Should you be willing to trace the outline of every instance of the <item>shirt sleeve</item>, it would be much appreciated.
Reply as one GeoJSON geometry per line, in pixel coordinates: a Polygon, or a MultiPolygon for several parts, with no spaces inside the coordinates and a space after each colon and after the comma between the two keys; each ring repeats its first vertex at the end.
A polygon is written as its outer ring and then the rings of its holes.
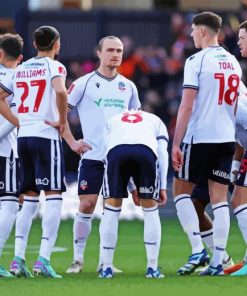
{"type": "Polygon", "coordinates": [[[67,72],[65,66],[59,62],[55,61],[54,60],[54,64],[53,62],[50,66],[51,76],[51,80],[57,77],[61,77],[65,80],[66,80],[67,72]]]}
{"type": "Polygon", "coordinates": [[[13,94],[13,78],[14,74],[12,75],[7,75],[2,79],[1,79],[0,83],[0,87],[6,92],[9,94],[13,94]]]}
{"type": "Polygon", "coordinates": [[[197,62],[197,58],[194,56],[190,56],[186,61],[184,69],[184,75],[183,88],[190,88],[198,90],[199,88],[199,72],[200,70],[197,62]]]}
{"type": "MultiPolygon", "coordinates": [[[[6,136],[16,128],[14,125],[7,120],[5,120],[1,126],[0,124],[0,139],[5,137],[6,136]]],[[[15,104],[13,103],[11,103],[10,106],[13,113],[17,115],[16,108],[15,109],[15,104]]]]}
{"type": "Polygon", "coordinates": [[[158,145],[158,159],[159,163],[160,183],[160,189],[166,189],[167,187],[167,175],[169,162],[168,158],[168,154],[167,150],[169,138],[168,136],[167,129],[163,122],[160,119],[160,124],[157,137],[158,145]]]}
{"type": "Polygon", "coordinates": [[[137,110],[141,108],[141,104],[139,98],[138,91],[134,83],[130,81],[131,86],[132,90],[132,96],[130,100],[128,108],[129,110],[133,109],[137,110]]]}
{"type": "Polygon", "coordinates": [[[69,108],[73,109],[82,99],[83,97],[86,85],[85,80],[81,78],[80,78],[73,82],[69,88],[68,93],[68,104],[69,108]]]}

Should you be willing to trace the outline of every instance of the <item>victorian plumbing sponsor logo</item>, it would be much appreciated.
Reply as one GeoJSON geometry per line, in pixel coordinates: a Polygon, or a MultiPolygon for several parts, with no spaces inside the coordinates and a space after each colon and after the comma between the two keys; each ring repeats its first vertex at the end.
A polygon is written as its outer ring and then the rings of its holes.
{"type": "Polygon", "coordinates": [[[154,188],[151,186],[149,188],[147,187],[140,187],[139,192],[142,193],[153,193],[154,188]]]}
{"type": "Polygon", "coordinates": [[[219,170],[213,170],[213,174],[219,177],[226,179],[230,179],[230,174],[227,173],[219,170]]]}

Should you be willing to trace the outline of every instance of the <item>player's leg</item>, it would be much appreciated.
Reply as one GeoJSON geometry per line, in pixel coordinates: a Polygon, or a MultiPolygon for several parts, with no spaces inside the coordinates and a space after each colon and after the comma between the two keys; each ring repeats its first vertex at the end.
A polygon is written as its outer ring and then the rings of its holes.
{"type": "Polygon", "coordinates": [[[105,161],[105,167],[103,184],[102,188],[102,192],[105,202],[105,206],[100,225],[100,238],[101,252],[103,260],[103,269],[99,277],[102,278],[111,278],[114,272],[112,263],[118,236],[118,220],[121,210],[122,198],[128,198],[127,185],[131,175],[130,169],[135,167],[135,162],[131,162],[130,158],[131,156],[131,152],[130,145],[119,145],[110,150],[105,161]]]}
{"type": "Polygon", "coordinates": [[[144,220],[144,242],[146,250],[147,262],[146,278],[163,278],[164,276],[159,269],[158,264],[158,260],[160,247],[161,237],[161,224],[159,215],[158,204],[155,200],[151,200],[139,199],[143,210],[144,220]]]}
{"type": "MultiPolygon", "coordinates": [[[[18,159],[14,158],[13,151],[9,157],[0,157],[0,257],[1,257],[4,246],[10,234],[15,222],[17,213],[19,208],[18,199],[18,176],[17,178],[19,168],[18,159]]],[[[7,271],[4,267],[0,265],[0,277],[13,277],[12,274],[7,271]]]]}
{"type": "Polygon", "coordinates": [[[66,272],[69,273],[77,273],[82,271],[84,260],[84,253],[86,245],[87,240],[91,232],[92,226],[92,217],[97,201],[100,190],[102,185],[104,170],[104,166],[103,162],[92,160],[84,159],[80,161],[79,173],[78,190],[79,198],[80,202],[78,212],[74,220],[73,231],[73,248],[74,252],[73,261],[71,265],[66,272]]]}
{"type": "Polygon", "coordinates": [[[176,172],[173,182],[173,193],[175,206],[177,211],[177,215],[181,225],[184,231],[187,235],[191,245],[192,250],[192,254],[189,258],[188,263],[187,263],[179,269],[177,273],[180,275],[189,274],[193,272],[199,266],[204,266],[209,260],[207,253],[203,245],[200,233],[198,216],[190,196],[194,187],[194,183],[198,180],[198,176],[204,177],[203,176],[204,163],[201,161],[203,153],[203,149],[206,150],[199,144],[190,145],[186,144],[183,144],[182,150],[184,154],[184,165],[179,172],[176,172]]]}
{"type": "MultiPolygon", "coordinates": [[[[232,206],[234,210],[234,213],[237,219],[239,228],[241,232],[246,245],[247,247],[247,165],[246,167],[247,159],[247,152],[246,150],[241,163],[241,165],[239,171],[239,173],[238,178],[234,187],[234,189],[231,201],[232,206]]],[[[233,275],[247,275],[247,255],[246,257],[247,251],[244,258],[244,266],[239,270],[232,274],[233,275]]]]}
{"type": "Polygon", "coordinates": [[[32,223],[34,217],[36,213],[39,201],[39,192],[36,186],[35,179],[35,173],[34,164],[36,161],[37,152],[33,146],[33,138],[17,138],[18,146],[18,153],[20,164],[20,192],[23,197],[23,203],[21,211],[18,213],[16,221],[15,240],[15,256],[11,264],[10,269],[11,273],[17,276],[21,276],[30,277],[32,276],[25,264],[25,255],[27,246],[28,238],[32,223]]]}
{"type": "Polygon", "coordinates": [[[228,186],[230,181],[231,162],[235,147],[234,143],[224,143],[222,144],[212,144],[212,156],[210,160],[209,175],[209,189],[210,199],[213,211],[214,216],[213,225],[213,234],[214,250],[212,259],[209,266],[207,270],[201,273],[201,275],[224,275],[222,264],[228,238],[230,225],[230,220],[229,209],[227,199],[228,186]]]}
{"type": "Polygon", "coordinates": [[[140,199],[140,203],[142,207],[144,220],[144,243],[146,251],[147,261],[146,278],[163,278],[164,276],[160,270],[158,266],[158,260],[160,247],[161,237],[161,224],[159,215],[158,204],[160,189],[160,175],[158,165],[158,161],[156,156],[150,148],[140,145],[134,145],[132,152],[134,158],[137,162],[136,170],[132,170],[134,184],[136,184],[138,195],[140,199]]]}
{"type": "MultiPolygon", "coordinates": [[[[208,182],[203,182],[195,186],[192,193],[191,197],[196,210],[198,215],[199,221],[200,231],[203,243],[212,254],[214,249],[213,238],[213,223],[209,215],[207,214],[206,209],[207,205],[210,203],[210,199],[208,187],[208,182]]],[[[234,263],[232,259],[225,250],[223,261],[223,268],[227,268],[233,265],[234,265],[234,263]]],[[[196,272],[200,272],[204,271],[207,267],[201,267],[196,270],[196,272]]]]}
{"type": "Polygon", "coordinates": [[[36,169],[35,173],[36,183],[39,191],[43,190],[45,193],[46,202],[45,211],[42,220],[42,235],[40,249],[38,258],[33,267],[33,272],[38,275],[42,275],[46,277],[57,278],[62,278],[53,269],[50,263],[51,252],[55,244],[60,223],[61,218],[62,200],[62,194],[65,190],[64,177],[64,162],[62,148],[60,140],[40,139],[35,140],[42,148],[39,149],[39,161],[36,162],[36,169]]]}
{"type": "Polygon", "coordinates": [[[100,244],[102,249],[101,254],[103,261],[103,267],[101,272],[98,278],[109,278],[113,277],[113,259],[118,237],[118,219],[121,212],[122,200],[121,198],[107,198],[105,201],[105,205],[103,213],[100,224],[100,244]]]}

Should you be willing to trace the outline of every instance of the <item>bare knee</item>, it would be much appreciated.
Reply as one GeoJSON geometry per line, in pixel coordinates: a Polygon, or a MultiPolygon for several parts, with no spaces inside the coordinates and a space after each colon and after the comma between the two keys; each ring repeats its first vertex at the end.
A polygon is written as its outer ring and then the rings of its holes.
{"type": "Polygon", "coordinates": [[[247,187],[243,187],[235,185],[234,190],[232,195],[231,204],[233,208],[234,209],[239,206],[247,203],[247,187]]]}
{"type": "Polygon", "coordinates": [[[175,197],[181,194],[187,194],[191,195],[191,193],[194,187],[194,184],[190,182],[178,179],[174,177],[173,180],[173,197],[175,197]]]}
{"type": "Polygon", "coordinates": [[[152,199],[140,199],[140,203],[143,208],[150,208],[154,207],[158,205],[157,201],[156,201],[152,199]]]}
{"type": "Polygon", "coordinates": [[[97,201],[98,196],[94,195],[84,195],[86,196],[81,195],[80,197],[79,212],[87,214],[92,214],[94,211],[97,201]]]}

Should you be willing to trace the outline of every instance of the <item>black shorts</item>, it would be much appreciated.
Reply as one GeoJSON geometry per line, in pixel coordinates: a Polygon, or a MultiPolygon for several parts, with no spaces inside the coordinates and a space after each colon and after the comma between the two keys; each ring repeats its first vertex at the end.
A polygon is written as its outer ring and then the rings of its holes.
{"type": "Polygon", "coordinates": [[[183,143],[181,149],[184,154],[184,164],[182,168],[177,172],[174,173],[176,178],[198,184],[204,180],[210,179],[219,183],[227,185],[230,183],[230,175],[232,159],[235,149],[235,142],[228,142],[226,143],[209,143],[191,144],[187,144],[183,143]]]}
{"type": "Polygon", "coordinates": [[[159,196],[160,180],[157,157],[149,147],[139,144],[128,145],[124,144],[125,145],[119,145],[111,149],[108,153],[105,162],[105,172],[103,184],[103,194],[104,198],[127,198],[128,196],[127,187],[130,177],[132,177],[137,188],[140,198],[158,200],[159,196]]]}
{"type": "Polygon", "coordinates": [[[36,137],[21,137],[17,139],[18,146],[18,152],[20,163],[20,193],[24,193],[30,190],[38,193],[42,190],[47,191],[66,191],[64,180],[65,171],[64,166],[64,161],[63,154],[62,145],[60,140],[53,140],[44,138],[36,137]]]}
{"type": "Polygon", "coordinates": [[[102,186],[103,181],[104,169],[104,165],[103,161],[84,159],[83,158],[80,162],[79,170],[78,187],[78,195],[99,194],[102,186]]]}
{"type": "Polygon", "coordinates": [[[13,152],[12,150],[10,157],[4,157],[0,156],[0,200],[2,196],[3,197],[8,196],[12,196],[17,198],[19,195],[20,184],[19,179],[19,159],[14,157],[13,152]]]}

